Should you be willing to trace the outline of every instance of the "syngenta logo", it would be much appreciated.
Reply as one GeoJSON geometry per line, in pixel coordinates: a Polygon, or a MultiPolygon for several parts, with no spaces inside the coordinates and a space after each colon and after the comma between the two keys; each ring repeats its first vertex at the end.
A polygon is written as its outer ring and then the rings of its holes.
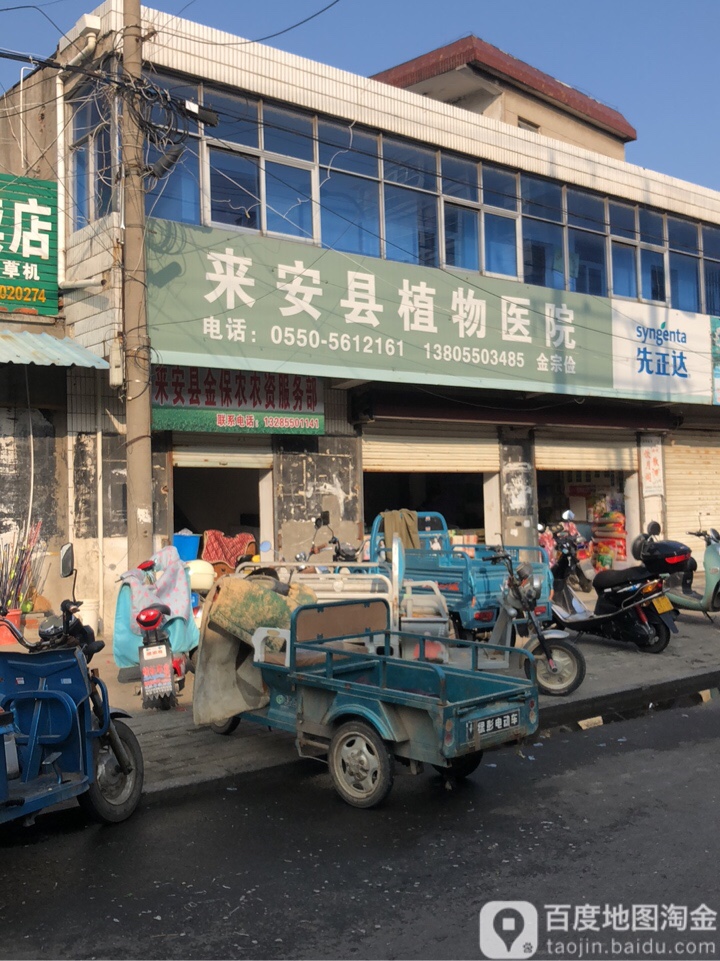
{"type": "Polygon", "coordinates": [[[672,330],[667,328],[664,322],[660,327],[656,328],[638,324],[636,327],[636,336],[644,345],[650,342],[658,346],[662,346],[668,343],[687,344],[687,336],[685,332],[678,329],[672,330]]]}

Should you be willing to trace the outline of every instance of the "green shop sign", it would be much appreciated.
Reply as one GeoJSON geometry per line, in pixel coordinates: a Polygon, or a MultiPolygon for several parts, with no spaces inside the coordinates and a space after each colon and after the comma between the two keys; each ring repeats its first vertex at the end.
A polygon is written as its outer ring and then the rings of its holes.
{"type": "Polygon", "coordinates": [[[329,251],[306,244],[150,219],[147,232],[148,316],[154,354],[166,365],[210,367],[378,380],[573,393],[613,394],[612,315],[610,300],[526,285],[453,270],[433,269],[329,251]]]}
{"type": "Polygon", "coordinates": [[[53,182],[2,174],[0,178],[0,320],[3,313],[55,316],[58,312],[57,243],[57,185],[53,182]]]}
{"type": "Polygon", "coordinates": [[[293,374],[279,374],[190,367],[157,365],[153,367],[152,384],[152,428],[158,430],[212,432],[231,434],[265,433],[320,434],[324,433],[324,417],[322,385],[315,377],[293,374]]]}

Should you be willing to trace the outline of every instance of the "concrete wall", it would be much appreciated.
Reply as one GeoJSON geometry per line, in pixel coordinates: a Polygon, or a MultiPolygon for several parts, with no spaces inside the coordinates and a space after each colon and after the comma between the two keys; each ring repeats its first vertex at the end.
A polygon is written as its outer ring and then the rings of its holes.
{"type": "MultiPolygon", "coordinates": [[[[359,544],[362,538],[361,461],[358,448],[359,440],[353,437],[280,437],[274,459],[275,495],[274,511],[277,534],[277,550],[287,560],[293,560],[296,553],[309,550],[314,532],[314,519],[326,510],[330,515],[330,524],[336,536],[342,541],[359,544]]],[[[325,529],[319,532],[317,543],[327,543],[331,532],[325,529]]]]}

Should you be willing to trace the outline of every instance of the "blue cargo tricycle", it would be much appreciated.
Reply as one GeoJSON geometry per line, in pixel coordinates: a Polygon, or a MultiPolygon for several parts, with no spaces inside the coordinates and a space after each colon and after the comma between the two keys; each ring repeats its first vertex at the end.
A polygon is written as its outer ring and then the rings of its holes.
{"type": "MultiPolygon", "coordinates": [[[[74,797],[91,817],[107,824],[122,821],[135,812],[143,786],[143,757],[135,734],[118,718],[129,714],[109,708],[106,686],[88,667],[88,660],[105,646],[75,615],[82,602],[74,600],[74,581],[72,599],[61,602],[61,616],[48,618],[40,627],[38,641],[30,642],[5,616],[8,612],[0,607],[0,622],[29,653],[14,650],[0,651],[0,824],[18,819],[30,825],[38,812],[74,797]]],[[[61,577],[75,574],[72,544],[61,549],[61,577]]]]}
{"type": "MultiPolygon", "coordinates": [[[[482,544],[476,547],[453,544],[445,517],[438,512],[417,512],[420,548],[404,548],[404,577],[406,581],[436,582],[454,621],[456,630],[461,637],[474,638],[492,631],[501,612],[505,573],[504,565],[495,563],[493,554],[508,553],[514,565],[529,564],[540,585],[535,612],[540,624],[549,624],[552,618],[551,602],[552,578],[546,553],[541,547],[520,545],[495,547],[482,544]]],[[[374,519],[370,535],[369,552],[371,561],[386,562],[390,554],[385,538],[382,513],[374,519]]],[[[526,612],[520,611],[517,624],[526,628],[528,621],[526,612]]]]}
{"type": "Polygon", "coordinates": [[[289,629],[259,627],[247,644],[213,623],[213,605],[220,602],[227,578],[221,578],[209,596],[203,622],[193,701],[196,724],[233,722],[218,733],[229,733],[241,717],[268,728],[294,734],[299,755],[327,760],[336,791],[348,804],[365,809],[381,804],[391,790],[397,764],[417,775],[427,763],[449,778],[463,778],[479,767],[484,749],[521,739],[537,730],[538,697],[533,656],[527,652],[471,641],[455,641],[454,663],[448,663],[446,643],[432,636],[390,630],[390,608],[383,598],[300,606],[292,613],[289,629]]]}

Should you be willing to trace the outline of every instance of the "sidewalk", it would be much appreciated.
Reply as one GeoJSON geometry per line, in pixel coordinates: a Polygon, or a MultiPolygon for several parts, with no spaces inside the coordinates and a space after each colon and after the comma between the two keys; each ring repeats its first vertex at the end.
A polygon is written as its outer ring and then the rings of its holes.
{"type": "MultiPolygon", "coordinates": [[[[650,703],[658,703],[701,691],[720,687],[720,613],[712,625],[703,615],[688,611],[677,620],[678,634],[672,636],[668,648],[659,655],[643,654],[633,646],[592,639],[580,641],[587,663],[587,675],[579,689],[567,697],[554,698],[543,696],[540,700],[540,728],[644,708],[650,703]]],[[[107,685],[111,706],[129,711],[133,716],[128,722],[140,740],[145,762],[145,792],[149,793],[209,781],[291,762],[297,759],[293,736],[264,730],[253,724],[242,725],[230,736],[219,736],[208,727],[196,728],[192,716],[192,674],[188,678],[178,709],[168,712],[142,711],[138,684],[119,684],[110,645],[91,662],[107,685]]]]}
{"type": "MultiPolygon", "coordinates": [[[[540,728],[634,709],[720,686],[720,614],[716,616],[716,627],[701,614],[683,613],[677,623],[679,634],[673,635],[667,649],[659,655],[643,654],[632,646],[587,639],[580,642],[587,661],[587,675],[579,689],[565,698],[542,697],[540,703],[540,728]]],[[[194,784],[291,762],[297,758],[292,736],[264,730],[252,724],[241,725],[231,736],[219,736],[208,728],[195,728],[192,718],[192,675],[188,680],[179,708],[170,712],[143,711],[134,684],[119,684],[111,652],[106,650],[92,660],[108,687],[111,705],[130,711],[133,715],[129,723],[139,737],[145,760],[145,791],[151,792],[194,784]]]]}

